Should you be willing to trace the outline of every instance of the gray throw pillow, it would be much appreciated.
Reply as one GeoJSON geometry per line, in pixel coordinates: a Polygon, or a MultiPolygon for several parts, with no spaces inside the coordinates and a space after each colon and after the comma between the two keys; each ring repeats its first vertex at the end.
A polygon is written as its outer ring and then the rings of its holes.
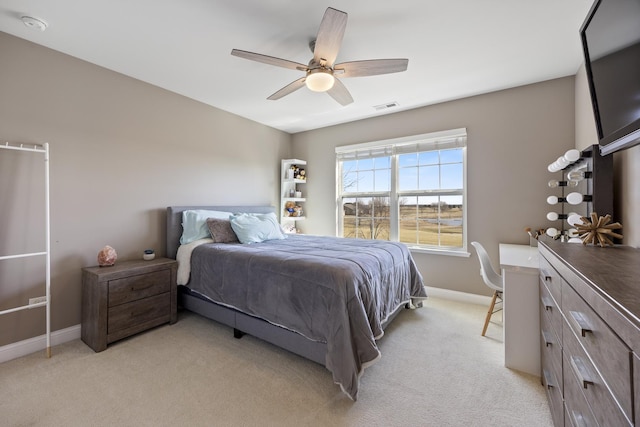
{"type": "Polygon", "coordinates": [[[224,219],[208,218],[206,222],[212,238],[216,243],[238,243],[239,241],[235,233],[232,228],[229,219],[224,219]]]}

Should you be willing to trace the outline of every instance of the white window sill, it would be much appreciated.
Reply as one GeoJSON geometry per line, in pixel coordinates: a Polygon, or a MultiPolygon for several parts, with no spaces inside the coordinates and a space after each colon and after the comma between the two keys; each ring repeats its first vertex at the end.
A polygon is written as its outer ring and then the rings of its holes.
{"type": "Polygon", "coordinates": [[[470,257],[471,253],[461,249],[460,250],[446,249],[440,249],[428,248],[416,246],[412,246],[408,245],[409,248],[412,253],[420,253],[438,255],[452,256],[461,257],[470,257]]]}

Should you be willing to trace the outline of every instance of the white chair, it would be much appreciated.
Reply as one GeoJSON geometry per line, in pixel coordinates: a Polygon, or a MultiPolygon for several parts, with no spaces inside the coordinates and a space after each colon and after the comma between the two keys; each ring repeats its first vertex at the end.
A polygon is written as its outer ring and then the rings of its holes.
{"type": "Polygon", "coordinates": [[[486,331],[492,315],[502,310],[503,294],[503,280],[501,275],[496,272],[493,268],[488,254],[482,245],[478,242],[470,242],[476,250],[480,264],[480,273],[486,285],[494,291],[490,306],[487,314],[481,336],[485,336],[486,331]],[[496,303],[500,304],[500,307],[496,309],[496,303]]]}

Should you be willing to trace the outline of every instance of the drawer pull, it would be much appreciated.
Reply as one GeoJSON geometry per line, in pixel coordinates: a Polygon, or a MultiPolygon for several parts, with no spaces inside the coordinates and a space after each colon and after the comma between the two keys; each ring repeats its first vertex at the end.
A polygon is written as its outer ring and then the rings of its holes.
{"type": "Polygon", "coordinates": [[[144,290],[154,287],[157,284],[153,283],[145,283],[147,284],[139,285],[135,285],[135,284],[130,287],[130,291],[134,292],[138,292],[144,290]]]}
{"type": "Polygon", "coordinates": [[[141,310],[136,310],[138,311],[132,310],[130,313],[130,317],[135,318],[133,317],[138,317],[149,314],[150,313],[154,310],[153,306],[152,308],[148,308],[141,310]]]}
{"type": "Polygon", "coordinates": [[[548,370],[543,370],[544,379],[548,389],[555,387],[552,380],[553,379],[551,375],[548,370]]]}
{"type": "Polygon", "coordinates": [[[543,340],[544,340],[546,348],[547,347],[549,347],[553,345],[552,333],[547,331],[542,331],[543,340]]]}
{"type": "Polygon", "coordinates": [[[550,311],[554,306],[554,304],[553,302],[550,298],[546,297],[542,297],[541,299],[544,307],[546,311],[550,311]]]}
{"type": "Polygon", "coordinates": [[[550,282],[552,279],[552,277],[550,276],[545,275],[544,278],[544,279],[546,282],[550,282]]]}
{"type": "Polygon", "coordinates": [[[578,427],[590,427],[591,425],[585,418],[582,414],[572,409],[571,413],[571,417],[573,422],[573,426],[578,427]]]}
{"type": "Polygon", "coordinates": [[[587,316],[580,312],[570,311],[571,317],[580,330],[582,337],[586,337],[586,333],[593,333],[593,331],[589,321],[588,322],[587,316]]]}
{"type": "Polygon", "coordinates": [[[571,365],[574,372],[578,378],[581,383],[583,388],[587,389],[589,385],[594,385],[594,382],[591,377],[589,371],[582,360],[578,357],[574,356],[571,356],[571,365]]]}

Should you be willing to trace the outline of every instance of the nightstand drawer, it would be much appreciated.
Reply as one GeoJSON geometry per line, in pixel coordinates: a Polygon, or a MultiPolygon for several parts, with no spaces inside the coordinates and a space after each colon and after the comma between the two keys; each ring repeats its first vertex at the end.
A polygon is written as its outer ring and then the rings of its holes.
{"type": "Polygon", "coordinates": [[[108,305],[111,307],[162,293],[169,292],[171,284],[171,270],[167,269],[159,271],[143,274],[128,277],[109,281],[109,288],[108,305]]]}
{"type": "Polygon", "coordinates": [[[107,334],[111,336],[119,331],[124,330],[132,326],[145,324],[148,322],[157,320],[158,324],[168,322],[170,317],[170,292],[121,305],[109,309],[108,314],[107,334]]]}
{"type": "MultiPolygon", "coordinates": [[[[568,327],[574,332],[570,338],[576,341],[576,345],[581,346],[585,349],[593,363],[598,366],[598,370],[604,381],[611,390],[629,419],[632,419],[632,391],[630,375],[631,369],[631,352],[627,347],[594,311],[575,291],[570,285],[564,285],[562,292],[563,302],[562,304],[568,327]]],[[[563,335],[565,347],[569,345],[566,335],[568,331],[564,330],[563,335]]]]}

